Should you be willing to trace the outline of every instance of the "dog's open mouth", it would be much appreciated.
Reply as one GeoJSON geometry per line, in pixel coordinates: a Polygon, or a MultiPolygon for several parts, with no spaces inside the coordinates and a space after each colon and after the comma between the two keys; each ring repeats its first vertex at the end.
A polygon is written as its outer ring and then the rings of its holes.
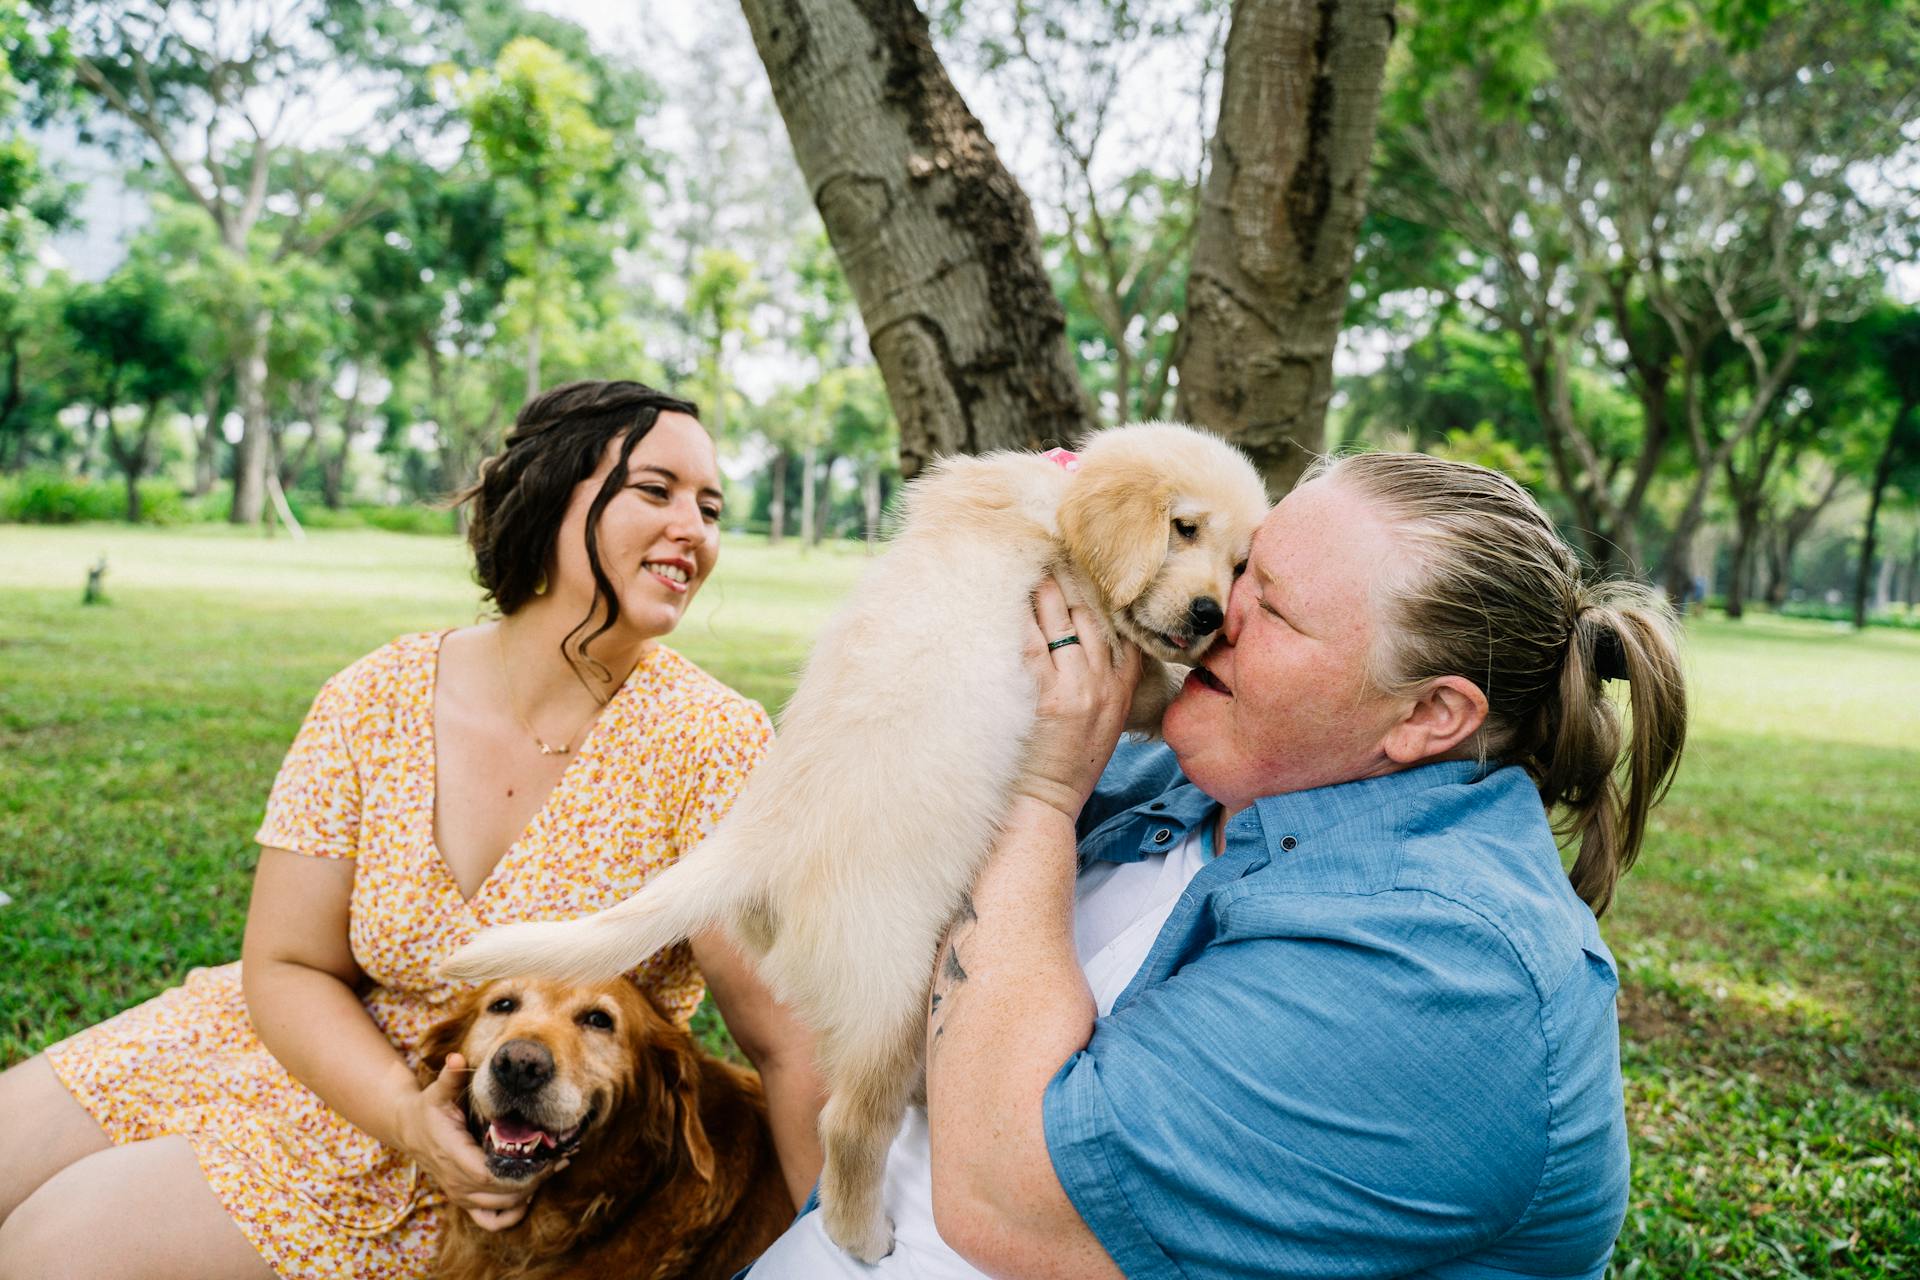
{"type": "Polygon", "coordinates": [[[1118,617],[1131,625],[1134,640],[1156,657],[1169,662],[1189,663],[1205,648],[1211,636],[1197,637],[1181,632],[1166,632],[1147,625],[1131,607],[1122,611],[1118,617]]]}
{"type": "Polygon", "coordinates": [[[564,1131],[550,1130],[509,1111],[489,1121],[471,1118],[469,1125],[487,1158],[490,1170],[499,1178],[525,1178],[577,1150],[583,1133],[592,1118],[591,1114],[564,1131]]]}

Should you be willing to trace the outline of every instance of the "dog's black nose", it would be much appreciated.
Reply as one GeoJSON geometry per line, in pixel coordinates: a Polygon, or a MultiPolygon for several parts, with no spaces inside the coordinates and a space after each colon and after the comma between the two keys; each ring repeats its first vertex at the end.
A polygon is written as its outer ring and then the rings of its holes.
{"type": "Polygon", "coordinates": [[[497,1082],[510,1093],[523,1094],[537,1091],[553,1076],[554,1064],[550,1051],[540,1044],[526,1040],[512,1040],[500,1046],[491,1058],[491,1071],[497,1082]]]}
{"type": "Polygon", "coordinates": [[[1190,604],[1189,619],[1192,631],[1196,637],[1210,634],[1220,629],[1224,621],[1224,612],[1219,602],[1211,597],[1201,597],[1190,604]]]}

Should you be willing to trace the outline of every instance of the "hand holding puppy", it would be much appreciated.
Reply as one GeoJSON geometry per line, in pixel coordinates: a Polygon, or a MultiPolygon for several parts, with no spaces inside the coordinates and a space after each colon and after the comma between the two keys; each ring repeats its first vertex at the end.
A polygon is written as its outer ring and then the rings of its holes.
{"type": "Polygon", "coordinates": [[[1058,580],[1049,574],[1035,590],[1032,624],[1023,644],[1023,660],[1037,687],[1036,718],[1029,736],[1023,771],[1014,789],[1015,802],[1037,801],[1075,820],[1117,745],[1142,668],[1141,650],[1125,639],[1118,640],[1119,662],[1100,637],[1103,629],[1090,606],[1071,604],[1058,580]],[[1075,644],[1058,643],[1069,635],[1077,638],[1075,644]]]}

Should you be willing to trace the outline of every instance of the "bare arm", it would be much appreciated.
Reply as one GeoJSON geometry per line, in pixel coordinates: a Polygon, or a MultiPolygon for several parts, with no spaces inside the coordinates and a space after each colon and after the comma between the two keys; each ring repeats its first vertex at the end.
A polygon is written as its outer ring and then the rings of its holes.
{"type": "Polygon", "coordinates": [[[823,1160],[817,1125],[825,1094],[815,1060],[813,1032],[770,995],[752,967],[720,930],[714,930],[693,938],[694,955],[731,1034],[761,1075],[772,1131],[783,1174],[797,1210],[818,1180],[823,1160]]]}
{"type": "Polygon", "coordinates": [[[952,929],[937,962],[928,1026],[927,1086],[935,1217],[941,1236],[974,1265],[991,1274],[1030,1277],[1120,1277],[1119,1271],[1073,1206],[1053,1169],[1044,1133],[1043,1098],[1047,1081],[1091,1037],[1096,1008],[1075,953],[1072,925],[1076,858],[1075,820],[1116,743],[1139,666],[1136,656],[1116,670],[1098,644],[1066,647],[1050,658],[1044,641],[1068,633],[1098,634],[1092,619],[1070,619],[1059,591],[1047,582],[1035,600],[1039,623],[1029,640],[1029,661],[1041,688],[1040,712],[1025,778],[961,921],[952,929]]]}
{"type": "Polygon", "coordinates": [[[347,1120],[382,1143],[408,1155],[484,1228],[501,1230],[524,1215],[527,1191],[493,1179],[456,1106],[465,1066],[454,1056],[439,1079],[423,1090],[403,1058],[367,1014],[355,991],[364,978],[352,956],[348,940],[348,909],[355,868],[352,860],[309,857],[264,846],[256,873],[243,946],[243,987],[249,1015],[262,1042],[287,1070],[347,1120]]]}

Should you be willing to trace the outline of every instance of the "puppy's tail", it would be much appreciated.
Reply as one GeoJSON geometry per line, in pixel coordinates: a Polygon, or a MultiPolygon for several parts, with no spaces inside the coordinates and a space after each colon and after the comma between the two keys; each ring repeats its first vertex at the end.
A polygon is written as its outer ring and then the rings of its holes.
{"type": "Polygon", "coordinates": [[[488,930],[438,965],[440,976],[457,982],[480,982],[509,976],[537,976],[576,982],[599,981],[626,972],[664,948],[731,918],[739,910],[734,900],[738,877],[726,875],[726,862],[708,840],[700,849],[653,877],[633,896],[599,913],[572,921],[513,924],[488,930]]]}

